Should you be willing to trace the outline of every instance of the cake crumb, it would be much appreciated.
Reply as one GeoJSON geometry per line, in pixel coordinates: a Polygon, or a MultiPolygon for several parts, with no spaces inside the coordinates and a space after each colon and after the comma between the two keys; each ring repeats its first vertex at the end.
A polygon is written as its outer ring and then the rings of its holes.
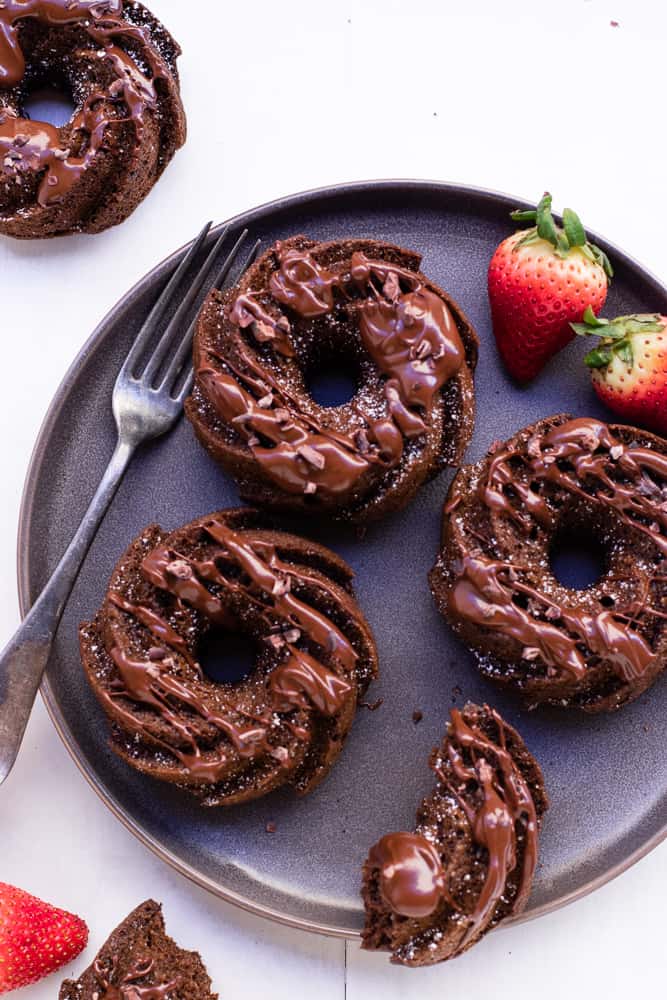
{"type": "Polygon", "coordinates": [[[412,720],[415,725],[419,723],[423,720],[423,712],[420,710],[415,710],[412,715],[412,720]]]}
{"type": "Polygon", "coordinates": [[[378,698],[375,702],[359,701],[359,707],[364,708],[371,712],[375,712],[381,707],[384,702],[384,698],[378,698]]]}

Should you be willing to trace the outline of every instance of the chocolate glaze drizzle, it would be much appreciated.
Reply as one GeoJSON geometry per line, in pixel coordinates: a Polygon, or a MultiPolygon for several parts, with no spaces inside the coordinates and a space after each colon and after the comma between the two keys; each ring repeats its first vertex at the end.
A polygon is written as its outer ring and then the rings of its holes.
{"type": "Polygon", "coordinates": [[[484,885],[472,912],[468,914],[469,922],[458,947],[465,948],[493,919],[497,905],[505,894],[509,875],[515,871],[519,863],[518,833],[521,837],[522,855],[515,900],[512,905],[512,912],[519,912],[527,902],[538,857],[538,824],[534,802],[529,788],[506,746],[506,728],[498,712],[490,711],[498,729],[498,742],[491,742],[478,725],[466,723],[460,710],[452,710],[450,729],[445,751],[456,781],[451,780],[441,765],[435,764],[435,772],[447,790],[456,798],[468,819],[473,839],[488,852],[487,873],[484,885]],[[470,805],[468,782],[475,782],[480,801],[475,805],[470,805]],[[470,758],[471,764],[465,764],[464,753],[470,758]]]}
{"type": "MultiPolygon", "coordinates": [[[[158,743],[178,759],[191,775],[212,783],[224,779],[231,759],[225,746],[215,751],[203,752],[193,728],[173,706],[183,706],[225,736],[239,757],[250,760],[268,756],[289,767],[288,750],[270,739],[274,713],[291,715],[295,710],[335,717],[344,707],[355,687],[321,662],[313,653],[297,644],[304,640],[351,672],[359,659],[348,639],[328,617],[292,593],[292,587],[307,583],[327,591],[326,582],[311,575],[305,567],[296,567],[281,560],[274,546],[258,539],[250,540],[214,518],[205,524],[205,532],[221,547],[202,562],[160,545],[143,560],[142,572],[150,583],[198,611],[207,620],[231,629],[239,628],[235,608],[253,606],[266,624],[265,642],[284,659],[266,675],[267,712],[258,716],[227,700],[223,711],[210,709],[201,685],[181,678],[168,651],[179,653],[201,678],[201,670],[181,635],[161,616],[149,608],[134,604],[114,592],[109,598],[112,605],[144,626],[165,648],[152,649],[147,659],[139,659],[117,644],[109,651],[118,672],[118,686],[104,698],[129,731],[158,743]],[[157,737],[121,703],[126,700],[151,708],[173,731],[175,745],[157,737]],[[220,597],[210,592],[210,584],[220,590],[220,597]]],[[[289,720],[282,720],[297,738],[309,743],[310,730],[289,720]]]]}
{"type": "MultiPolygon", "coordinates": [[[[198,378],[218,414],[245,438],[253,455],[271,478],[287,491],[295,494],[314,493],[321,490],[331,494],[348,492],[370,467],[370,460],[359,454],[353,440],[338,433],[315,428],[315,423],[297,411],[290,398],[274,382],[269,392],[266,384],[270,377],[263,373],[263,383],[239,370],[237,376],[209,367],[199,369],[198,378]]],[[[253,364],[248,356],[243,361],[253,364]]]]}
{"type": "Polygon", "coordinates": [[[138,985],[137,981],[149,977],[153,973],[155,964],[153,959],[148,958],[134,966],[122,979],[117,985],[113,982],[117,977],[118,958],[114,955],[109,962],[103,963],[99,958],[94,961],[93,970],[98,985],[101,992],[96,993],[94,1000],[164,1000],[183,982],[179,976],[169,982],[158,985],[138,985]]]}
{"type": "MultiPolygon", "coordinates": [[[[567,422],[529,440],[525,448],[503,449],[493,456],[478,495],[493,514],[509,518],[521,532],[528,533],[535,522],[547,531],[555,529],[557,515],[539,485],[548,484],[613,511],[620,520],[648,537],[662,555],[667,554],[667,513],[661,488],[667,484],[667,458],[647,448],[623,444],[603,422],[582,417],[567,422]],[[527,472],[527,481],[519,479],[511,465],[518,460],[527,472]]],[[[465,552],[455,569],[456,580],[448,598],[454,616],[497,630],[521,643],[525,660],[540,659],[547,667],[547,676],[568,676],[578,681],[585,676],[591,654],[608,662],[625,683],[639,679],[656,659],[644,637],[630,626],[630,618],[603,608],[597,615],[560,604],[521,580],[521,567],[484,556],[473,548],[465,552]],[[515,600],[520,594],[529,599],[525,608],[515,600]]]]}
{"type": "Polygon", "coordinates": [[[663,509],[659,486],[645,472],[667,482],[667,458],[651,449],[625,445],[615,438],[606,424],[589,418],[579,418],[553,428],[541,439],[534,437],[528,444],[525,452],[515,450],[498,452],[491,462],[484,492],[485,503],[495,512],[500,512],[508,516],[524,529],[529,528],[531,517],[547,528],[553,524],[553,514],[544,498],[516,480],[509,463],[513,459],[522,459],[533,482],[546,482],[586,499],[593,496],[597,503],[613,509],[622,521],[647,535],[663,554],[667,556],[667,509],[663,509]],[[524,510],[518,510],[505,490],[508,485],[516,494],[524,510]],[[620,482],[615,476],[619,473],[631,483],[620,482]],[[564,462],[572,466],[572,471],[562,468],[564,462]]]}
{"type": "Polygon", "coordinates": [[[0,87],[13,87],[22,81],[26,69],[25,60],[19,43],[17,23],[26,18],[35,18],[49,25],[68,24],[91,21],[111,17],[115,19],[122,15],[123,5],[122,0],[4,0],[0,12],[0,87]]]}
{"type": "Polygon", "coordinates": [[[106,90],[99,90],[88,97],[80,110],[76,112],[69,126],[70,142],[78,146],[83,142],[83,150],[77,154],[71,147],[64,148],[61,131],[48,124],[19,117],[9,110],[0,110],[0,179],[14,178],[18,184],[26,174],[44,174],[38,193],[38,202],[43,208],[60,203],[85,172],[104,145],[107,127],[114,122],[131,121],[139,133],[144,128],[146,111],[157,107],[156,80],[168,77],[168,70],[162,58],[152,45],[146,28],[129,24],[122,19],[123,7],[121,0],[94,2],[87,0],[4,0],[0,9],[0,87],[10,88],[22,82],[26,69],[25,60],[19,44],[18,25],[23,18],[35,18],[49,25],[79,24],[95,47],[82,53],[86,59],[103,61],[113,72],[115,80],[106,90]],[[113,41],[122,37],[142,43],[142,53],[150,68],[150,78],[143,73],[131,56],[113,41]]]}
{"type": "Polygon", "coordinates": [[[362,252],[352,255],[351,278],[361,288],[375,288],[374,280],[381,283],[384,298],[376,294],[360,304],[360,330],[364,346],[383,373],[396,382],[400,399],[407,407],[428,409],[435,395],[460,369],[465,359],[464,348],[452,314],[441,298],[429,290],[409,271],[369,259],[362,252]],[[402,291],[402,282],[409,290],[402,291]]]}
{"type": "Polygon", "coordinates": [[[190,652],[186,642],[180,635],[164,618],[148,607],[134,604],[128,601],[120,593],[112,593],[109,598],[111,603],[133,617],[152,633],[155,638],[166,646],[178,652],[187,662],[191,666],[201,673],[201,669],[190,652]]]}
{"type": "Polygon", "coordinates": [[[284,250],[279,242],[276,247],[280,262],[280,270],[272,274],[269,287],[274,298],[305,318],[313,318],[331,313],[334,306],[334,289],[341,287],[340,278],[317,263],[310,253],[294,249],[284,250]]]}
{"type": "Polygon", "coordinates": [[[250,328],[256,340],[260,343],[272,343],[276,351],[287,357],[293,357],[295,353],[288,336],[291,330],[291,326],[287,317],[282,316],[278,320],[265,310],[252,294],[245,293],[237,297],[230,313],[230,321],[243,329],[250,328]]]}
{"type": "MultiPolygon", "coordinates": [[[[217,414],[244,438],[255,459],[273,481],[290,494],[336,494],[350,492],[374,466],[386,471],[400,464],[407,440],[418,438],[429,430],[425,418],[438,392],[458,372],[466,356],[454,318],[445,303],[411,271],[354,253],[347,272],[335,273],[324,268],[306,251],[283,248],[279,242],[275,247],[280,266],[269,279],[271,297],[305,320],[332,314],[339,304],[358,320],[361,342],[385,377],[386,417],[374,418],[355,408],[364,425],[352,435],[332,431],[302,412],[296,399],[245,351],[241,352],[241,365],[235,366],[227,359],[213,355],[199,367],[198,379],[217,414]]],[[[288,317],[273,318],[251,292],[239,295],[230,309],[229,320],[287,358],[295,354],[289,339],[291,327],[288,317]]]]}
{"type": "Polygon", "coordinates": [[[624,680],[631,681],[641,676],[654,659],[653,653],[641,635],[619,620],[607,609],[594,616],[581,610],[558,605],[544,593],[512,579],[513,566],[477,555],[467,555],[462,559],[457,581],[449,597],[450,606],[456,615],[483,626],[499,630],[522,644],[526,659],[535,659],[536,652],[554,674],[567,674],[576,680],[584,677],[587,669],[586,655],[577,647],[583,642],[591,653],[609,660],[624,680]],[[553,611],[552,621],[542,621],[513,601],[517,593],[526,595],[541,606],[542,612],[553,611]]]}
{"type": "Polygon", "coordinates": [[[519,912],[527,902],[537,861],[538,824],[535,806],[530,790],[507,747],[505,725],[497,712],[485,709],[492,717],[498,729],[498,741],[489,740],[477,723],[467,722],[460,711],[453,710],[446,740],[441,756],[436,757],[433,766],[444,793],[454,798],[466,816],[473,840],[487,853],[485,882],[470,912],[451,898],[443,857],[433,844],[420,834],[399,833],[386,836],[371,851],[369,862],[379,868],[381,895],[390,909],[399,915],[421,919],[433,915],[444,902],[452,910],[466,913],[467,921],[455,951],[462,950],[493,922],[498,903],[506,897],[509,876],[518,869],[512,912],[519,912]]]}

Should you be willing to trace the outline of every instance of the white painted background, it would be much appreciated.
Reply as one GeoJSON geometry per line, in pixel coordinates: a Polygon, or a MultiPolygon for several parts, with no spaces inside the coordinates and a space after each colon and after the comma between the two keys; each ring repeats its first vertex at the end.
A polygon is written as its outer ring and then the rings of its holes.
{"type": "MultiPolygon", "coordinates": [[[[209,216],[219,220],[282,194],[334,182],[383,177],[433,178],[489,187],[535,199],[549,186],[557,201],[577,207],[586,223],[619,244],[664,278],[667,274],[664,197],[664,46],[667,35],[667,4],[660,0],[292,0],[225,3],[214,0],[151,0],[154,9],[184,46],[181,68],[190,139],[149,199],[124,226],[101,236],[44,243],[0,242],[0,309],[4,371],[0,416],[3,463],[0,516],[0,633],[8,637],[18,622],[14,567],[17,514],[25,470],[46,406],[77,349],[118,297],[165,254],[188,240],[209,216]]],[[[184,945],[201,949],[223,1000],[286,1000],[311,994],[322,1000],[414,997],[456,1000],[560,1000],[564,995],[592,1000],[664,995],[667,845],[593,896],[541,921],[493,935],[461,960],[429,971],[391,969],[384,957],[359,954],[356,945],[316,938],[271,925],[223,904],[174,874],[121,828],[89,789],[66,754],[40,705],[35,710],[20,763],[0,793],[0,877],[84,915],[91,928],[91,948],[67,971],[80,972],[115,924],[149,894],[164,902],[169,929],[184,945]]],[[[55,1000],[58,976],[22,993],[26,1000],[55,1000]]]]}

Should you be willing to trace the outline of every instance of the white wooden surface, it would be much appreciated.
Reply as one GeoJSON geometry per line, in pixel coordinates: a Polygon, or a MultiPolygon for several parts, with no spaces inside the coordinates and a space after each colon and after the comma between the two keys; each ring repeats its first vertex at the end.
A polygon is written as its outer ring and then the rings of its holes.
{"type": "MultiPolygon", "coordinates": [[[[0,634],[8,636],[18,622],[14,569],[15,530],[22,484],[31,449],[46,407],[75,352],[102,316],[134,281],[169,251],[185,242],[211,216],[219,220],[281,194],[333,182],[378,177],[422,177],[465,182],[535,198],[547,187],[582,213],[585,222],[617,242],[663,277],[667,275],[667,251],[664,238],[664,42],[667,35],[667,7],[662,0],[418,0],[338,0],[330,3],[290,0],[229,4],[208,0],[151,0],[154,9],[183,43],[183,91],[190,122],[190,140],[145,205],[123,227],[102,236],[44,243],[0,242],[0,276],[4,371],[0,416],[4,461],[0,505],[0,634]]],[[[229,1000],[283,999],[312,993],[322,1000],[446,996],[456,1000],[555,999],[567,995],[612,999],[663,993],[666,845],[594,896],[536,923],[495,934],[461,960],[433,970],[414,972],[391,968],[383,957],[360,955],[355,945],[312,937],[268,924],[221,903],[168,870],[118,825],[86,785],[60,744],[40,703],[35,710],[20,763],[0,794],[0,877],[83,914],[91,926],[91,948],[71,969],[80,971],[117,921],[149,894],[164,902],[169,928],[182,943],[202,950],[221,995],[229,1000]]],[[[59,981],[57,976],[24,992],[26,1000],[55,998],[59,981]]]]}

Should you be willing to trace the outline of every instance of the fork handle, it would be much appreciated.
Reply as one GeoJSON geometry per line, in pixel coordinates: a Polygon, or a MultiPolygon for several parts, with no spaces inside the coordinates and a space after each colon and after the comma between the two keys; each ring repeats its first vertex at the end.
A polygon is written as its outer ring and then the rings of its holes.
{"type": "Polygon", "coordinates": [[[49,581],[16,633],[0,655],[0,784],[4,780],[15,762],[30,714],[64,609],[84,560],[104,516],[118,488],[136,447],[134,443],[119,439],[116,448],[106,471],[77,531],[49,581]]]}

